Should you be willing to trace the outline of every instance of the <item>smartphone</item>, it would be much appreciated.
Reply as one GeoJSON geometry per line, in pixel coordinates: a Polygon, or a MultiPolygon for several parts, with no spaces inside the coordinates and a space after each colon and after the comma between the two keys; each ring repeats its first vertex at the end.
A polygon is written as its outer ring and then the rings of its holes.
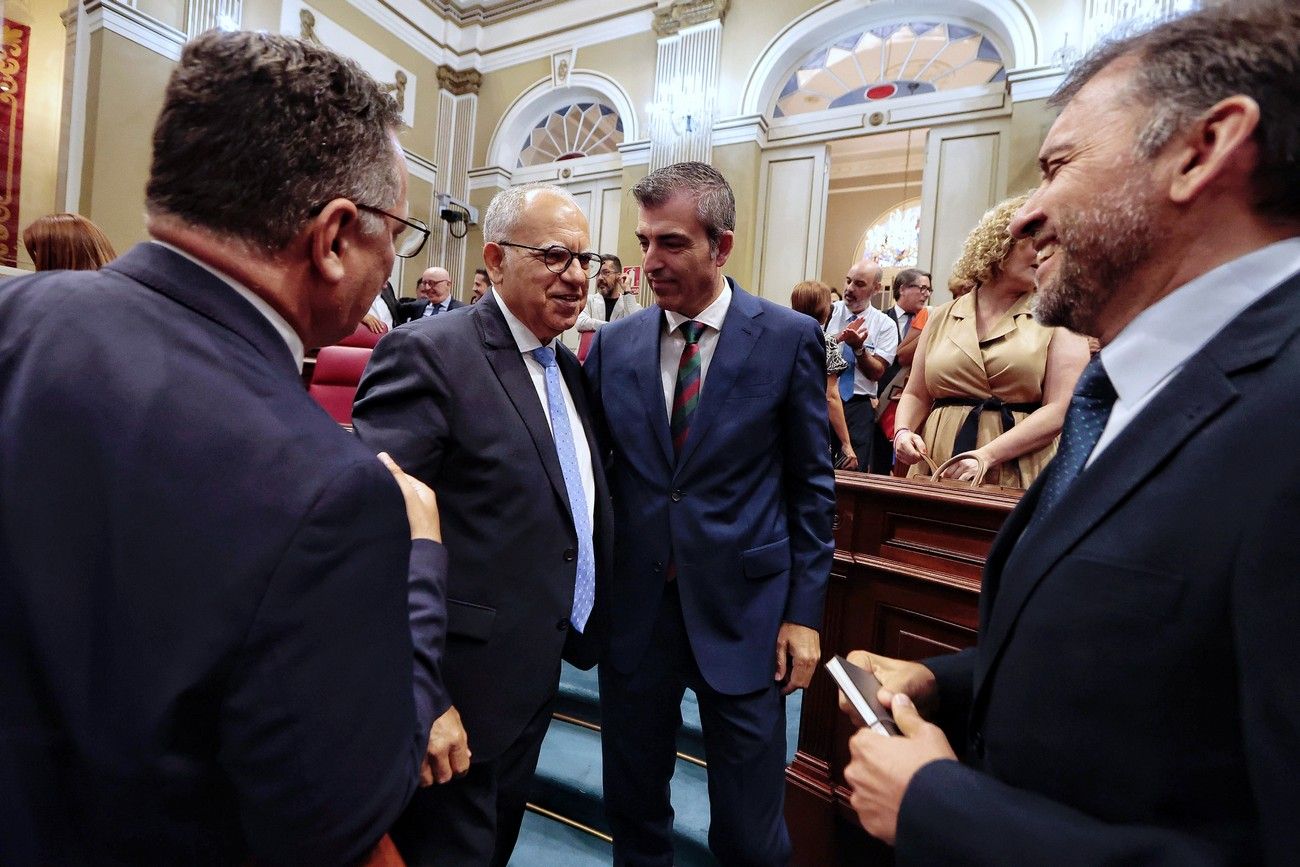
{"type": "Polygon", "coordinates": [[[877,695],[881,685],[873,673],[849,662],[841,656],[837,655],[826,663],[826,668],[869,729],[883,735],[896,736],[902,735],[890,713],[878,700],[877,695]]]}

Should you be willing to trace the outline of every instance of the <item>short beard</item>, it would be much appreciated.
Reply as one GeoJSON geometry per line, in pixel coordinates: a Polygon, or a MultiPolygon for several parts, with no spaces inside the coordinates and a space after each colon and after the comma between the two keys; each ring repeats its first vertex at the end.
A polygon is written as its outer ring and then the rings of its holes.
{"type": "Polygon", "coordinates": [[[1116,294],[1137,268],[1148,259],[1155,243],[1155,203],[1145,198],[1135,170],[1123,184],[1099,193],[1088,207],[1056,221],[1057,264],[1056,276],[1039,285],[1034,302],[1034,316],[1044,326],[1060,326],[1082,335],[1101,336],[1101,317],[1116,294]]]}

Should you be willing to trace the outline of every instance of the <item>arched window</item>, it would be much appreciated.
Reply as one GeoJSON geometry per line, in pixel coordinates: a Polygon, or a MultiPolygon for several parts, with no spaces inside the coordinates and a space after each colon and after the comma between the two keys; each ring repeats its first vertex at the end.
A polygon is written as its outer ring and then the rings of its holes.
{"type": "Polygon", "coordinates": [[[902,203],[879,217],[863,234],[858,258],[868,257],[873,259],[884,268],[911,268],[917,266],[919,241],[920,213],[920,199],[913,198],[902,203]]]}
{"type": "Polygon", "coordinates": [[[839,39],[807,56],[789,77],[776,100],[773,116],[777,118],[925,93],[1005,80],[1006,72],[1001,55],[991,41],[976,30],[953,24],[915,22],[874,27],[839,39]]]}
{"type": "Polygon", "coordinates": [[[560,107],[544,116],[528,134],[520,149],[517,167],[525,167],[614,152],[624,137],[623,122],[616,110],[600,102],[579,102],[560,107]]]}

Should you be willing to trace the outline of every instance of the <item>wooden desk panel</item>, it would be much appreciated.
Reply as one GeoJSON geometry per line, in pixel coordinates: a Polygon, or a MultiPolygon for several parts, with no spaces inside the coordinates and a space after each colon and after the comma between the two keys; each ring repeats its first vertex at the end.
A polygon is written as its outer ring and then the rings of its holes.
{"type": "MultiPolygon", "coordinates": [[[[977,640],[979,582],[985,559],[999,528],[1018,500],[1018,492],[965,488],[876,475],[837,472],[836,547],[822,630],[823,660],[861,648],[904,659],[918,659],[967,647],[977,640]]],[[[787,773],[786,814],[794,846],[794,865],[824,866],[892,864],[892,850],[869,837],[860,827],[849,803],[842,772],[848,760],[847,741],[853,730],[847,718],[839,712],[834,681],[820,667],[804,697],[797,754],[787,773]]]]}

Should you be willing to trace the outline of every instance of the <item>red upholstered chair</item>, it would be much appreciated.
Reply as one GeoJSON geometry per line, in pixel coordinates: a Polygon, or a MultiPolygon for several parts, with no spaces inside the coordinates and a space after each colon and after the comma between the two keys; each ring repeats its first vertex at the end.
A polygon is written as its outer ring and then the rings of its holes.
{"type": "Polygon", "coordinates": [[[336,345],[340,346],[372,348],[376,345],[378,341],[383,335],[371,332],[364,324],[359,324],[353,333],[342,339],[336,345]]]}
{"type": "Polygon", "coordinates": [[[359,381],[372,352],[371,348],[337,345],[320,348],[317,356],[315,368],[308,392],[338,423],[350,427],[352,419],[352,406],[359,381]]]}

